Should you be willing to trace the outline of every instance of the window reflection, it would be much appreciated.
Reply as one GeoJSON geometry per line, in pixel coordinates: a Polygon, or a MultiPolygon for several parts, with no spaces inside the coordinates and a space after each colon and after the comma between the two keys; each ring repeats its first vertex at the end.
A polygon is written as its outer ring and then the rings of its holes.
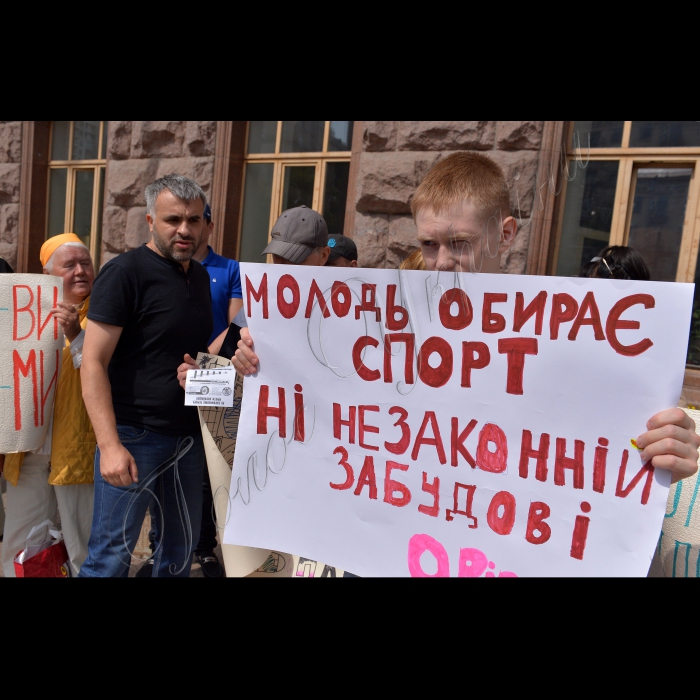
{"type": "Polygon", "coordinates": [[[630,138],[630,147],[687,147],[700,146],[700,122],[696,121],[633,121],[630,138]]]}
{"type": "Polygon", "coordinates": [[[280,152],[287,153],[321,152],[323,149],[323,141],[325,125],[325,121],[284,121],[282,125],[282,130],[280,152]]]}
{"type": "Polygon", "coordinates": [[[574,276],[578,274],[582,265],[587,262],[609,243],[619,166],[619,161],[590,161],[585,170],[572,167],[571,172],[576,176],[568,184],[557,268],[557,276],[574,276]]]}
{"type": "Polygon", "coordinates": [[[637,182],[635,191],[629,238],[629,246],[635,249],[642,255],[650,270],[652,280],[674,282],[676,278],[689,186],[693,171],[691,168],[640,168],[637,173],[637,182]]]}
{"type": "Polygon", "coordinates": [[[352,142],[353,126],[354,122],[350,121],[331,121],[330,126],[328,150],[332,152],[343,151],[350,151],[352,142]]]}
{"type": "Polygon", "coordinates": [[[624,125],[624,121],[575,121],[571,147],[585,149],[589,147],[589,136],[590,138],[590,148],[612,148],[621,147],[624,125]]]}
{"type": "Polygon", "coordinates": [[[99,146],[100,125],[100,121],[75,121],[73,131],[72,160],[92,160],[97,159],[99,146]]]}
{"type": "Polygon", "coordinates": [[[286,166],[284,172],[284,185],[282,203],[282,211],[292,208],[304,205],[313,209],[313,198],[315,175],[316,170],[315,166],[286,166]]]}
{"type": "Polygon", "coordinates": [[[274,165],[270,163],[249,163],[246,168],[245,191],[241,234],[242,236],[239,260],[243,262],[263,262],[261,255],[268,242],[270,223],[270,211],[274,165]]]}
{"type": "Polygon", "coordinates": [[[278,121],[251,121],[249,126],[248,147],[248,153],[253,154],[270,154],[275,153],[277,129],[278,121]]]}

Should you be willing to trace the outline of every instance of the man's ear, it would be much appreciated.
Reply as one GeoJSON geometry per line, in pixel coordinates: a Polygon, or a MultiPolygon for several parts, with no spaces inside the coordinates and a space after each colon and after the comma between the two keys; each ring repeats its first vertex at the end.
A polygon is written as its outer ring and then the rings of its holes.
{"type": "Polygon", "coordinates": [[[351,267],[357,268],[358,266],[358,264],[356,260],[352,260],[350,266],[351,267]]]}
{"type": "Polygon", "coordinates": [[[326,246],[322,252],[321,261],[318,266],[325,266],[326,263],[330,255],[331,250],[330,247],[326,246]]]}
{"type": "Polygon", "coordinates": [[[517,221],[514,217],[510,216],[504,220],[502,225],[501,240],[499,246],[499,252],[502,253],[508,250],[513,243],[517,232],[517,221]]]}
{"type": "Polygon", "coordinates": [[[153,232],[153,217],[149,214],[147,214],[146,217],[150,232],[153,232]]]}

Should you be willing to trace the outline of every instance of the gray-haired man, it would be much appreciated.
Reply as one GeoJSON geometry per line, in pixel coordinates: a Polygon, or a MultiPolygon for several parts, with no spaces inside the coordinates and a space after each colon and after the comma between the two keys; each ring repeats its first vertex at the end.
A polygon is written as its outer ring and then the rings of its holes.
{"type": "Polygon", "coordinates": [[[146,189],[147,219],[152,235],[151,241],[108,262],[95,280],[83,352],[82,379],[84,400],[95,430],[98,445],[95,458],[95,505],[88,555],[80,571],[80,577],[128,576],[130,558],[150,502],[155,496],[154,512],[161,538],[154,556],[153,576],[189,576],[193,547],[198,541],[201,516],[202,472],[205,461],[197,410],[186,406],[174,371],[184,354],[205,350],[213,328],[209,275],[199,263],[191,259],[201,240],[206,197],[197,183],[177,174],[157,180],[146,189]]]}

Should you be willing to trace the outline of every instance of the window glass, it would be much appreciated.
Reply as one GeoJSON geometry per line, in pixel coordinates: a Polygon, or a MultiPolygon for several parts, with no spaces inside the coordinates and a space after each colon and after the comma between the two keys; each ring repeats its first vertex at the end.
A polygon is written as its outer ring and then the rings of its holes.
{"type": "Polygon", "coordinates": [[[633,121],[630,138],[630,147],[687,147],[700,146],[700,122],[696,121],[633,121]]]}
{"type": "Polygon", "coordinates": [[[98,155],[100,127],[100,121],[74,121],[72,155],[72,160],[92,160],[97,159],[98,155]]]}
{"type": "Polygon", "coordinates": [[[282,130],[280,152],[286,153],[322,152],[323,148],[323,139],[324,135],[325,121],[284,121],[282,125],[282,130]]]}
{"type": "Polygon", "coordinates": [[[687,362],[688,364],[700,367],[700,253],[697,263],[695,277],[695,289],[690,329],[687,362]]]}
{"type": "Polygon", "coordinates": [[[353,126],[354,122],[350,121],[331,121],[330,125],[328,151],[332,152],[343,151],[350,151],[352,142],[353,126]]]}
{"type": "Polygon", "coordinates": [[[313,209],[313,196],[316,166],[286,166],[284,170],[284,184],[282,202],[282,211],[295,207],[304,205],[313,209]]]}
{"type": "Polygon", "coordinates": [[[50,176],[49,211],[48,218],[48,238],[65,232],[65,214],[66,200],[67,168],[51,169],[50,176]]]}
{"type": "Polygon", "coordinates": [[[637,179],[630,228],[629,245],[640,253],[649,267],[652,280],[674,282],[676,278],[689,186],[693,171],[691,168],[638,168],[637,179]]]}
{"type": "Polygon", "coordinates": [[[70,121],[53,121],[52,139],[51,160],[58,160],[63,161],[68,160],[69,156],[70,121]]]}
{"type": "Polygon", "coordinates": [[[94,170],[79,171],[75,171],[75,192],[74,215],[73,231],[82,241],[90,250],[90,239],[92,224],[93,196],[94,190],[94,170]]]}
{"type": "Polygon", "coordinates": [[[590,148],[608,148],[621,147],[624,124],[624,121],[575,121],[571,147],[586,149],[589,147],[589,136],[590,138],[590,148]]]}
{"type": "Polygon", "coordinates": [[[268,242],[270,222],[270,212],[274,164],[270,163],[249,163],[246,168],[245,188],[240,251],[239,260],[245,262],[265,262],[261,254],[268,242]]]}
{"type": "Polygon", "coordinates": [[[277,128],[278,121],[251,121],[249,124],[248,149],[248,153],[254,154],[261,153],[270,154],[275,153],[277,128]]]}
{"type": "Polygon", "coordinates": [[[350,164],[349,162],[332,162],[326,164],[326,173],[322,214],[328,226],[329,234],[343,234],[350,164]]]}
{"type": "Polygon", "coordinates": [[[566,201],[557,267],[557,276],[574,276],[579,274],[580,268],[609,243],[619,166],[619,161],[590,161],[585,169],[579,167],[574,170],[573,162],[570,170],[572,181],[567,184],[566,201]]]}

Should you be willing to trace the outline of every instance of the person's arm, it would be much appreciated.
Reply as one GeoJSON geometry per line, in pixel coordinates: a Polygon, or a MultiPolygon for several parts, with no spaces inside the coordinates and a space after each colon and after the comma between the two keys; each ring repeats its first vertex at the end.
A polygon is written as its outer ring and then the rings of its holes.
{"type": "Polygon", "coordinates": [[[253,341],[250,335],[248,328],[240,328],[241,339],[238,343],[238,348],[235,354],[232,358],[232,363],[237,372],[244,377],[249,374],[252,374],[258,370],[259,359],[253,350],[253,341]]]}
{"type": "Polygon", "coordinates": [[[220,335],[215,338],[209,346],[208,349],[209,354],[218,355],[225,338],[228,332],[229,328],[227,327],[220,335]]]}
{"type": "Polygon", "coordinates": [[[242,298],[232,298],[229,300],[228,313],[228,323],[230,324],[243,306],[243,302],[242,298]]]}
{"type": "Polygon", "coordinates": [[[192,370],[198,370],[199,367],[194,359],[188,354],[184,354],[184,362],[178,367],[177,372],[178,381],[183,390],[185,390],[187,371],[192,370]]]}
{"type": "Polygon", "coordinates": [[[698,469],[698,450],[700,446],[700,438],[695,431],[695,423],[680,407],[663,411],[652,417],[647,424],[648,431],[638,437],[636,441],[641,451],[641,457],[644,462],[650,461],[655,468],[668,469],[672,475],[672,483],[694,475],[698,469]]]}
{"type": "Polygon", "coordinates": [[[123,329],[119,327],[95,321],[88,320],[83,348],[81,373],[82,393],[84,402],[94,429],[100,453],[100,471],[103,479],[113,486],[127,486],[138,481],[137,466],[133,457],[120,442],[116,427],[116,420],[112,403],[111,388],[108,373],[109,364],[123,329]]]}
{"type": "Polygon", "coordinates": [[[62,301],[57,303],[57,307],[53,309],[49,312],[55,316],[62,328],[67,339],[72,343],[81,332],[79,313],[73,304],[62,301]]]}

